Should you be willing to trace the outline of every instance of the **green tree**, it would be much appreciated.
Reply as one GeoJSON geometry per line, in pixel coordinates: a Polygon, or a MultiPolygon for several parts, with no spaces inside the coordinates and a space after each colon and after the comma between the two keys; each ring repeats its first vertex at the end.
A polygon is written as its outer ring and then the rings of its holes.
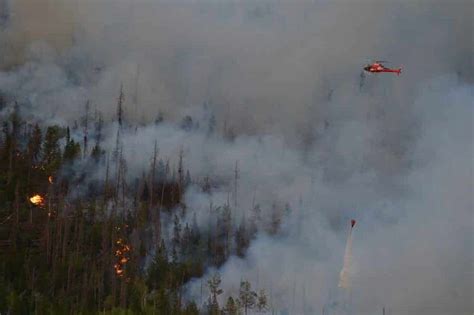
{"type": "Polygon", "coordinates": [[[249,310],[253,309],[255,307],[257,298],[257,293],[253,291],[252,291],[250,282],[246,280],[242,281],[241,281],[240,285],[239,296],[239,301],[240,307],[244,310],[244,314],[247,315],[249,310]]]}
{"type": "Polygon", "coordinates": [[[249,235],[248,235],[245,216],[243,216],[240,224],[235,233],[236,252],[239,257],[244,257],[246,249],[247,249],[250,243],[249,235]]]}
{"type": "Polygon", "coordinates": [[[40,153],[41,153],[42,133],[40,128],[38,124],[35,124],[35,125],[31,134],[28,140],[27,149],[27,153],[30,160],[30,163],[34,163],[39,161],[40,153]]]}
{"type": "Polygon", "coordinates": [[[98,143],[93,147],[93,148],[91,152],[91,157],[92,157],[94,161],[99,162],[104,155],[105,155],[105,151],[103,150],[102,149],[98,143]]]}
{"type": "Polygon", "coordinates": [[[268,302],[265,290],[261,289],[259,292],[256,303],[256,308],[258,312],[264,312],[268,310],[268,302]]]}
{"type": "Polygon", "coordinates": [[[70,134],[69,127],[67,129],[66,144],[64,149],[63,158],[65,162],[70,162],[72,161],[79,156],[81,151],[80,144],[75,142],[74,140],[70,138],[70,134]]]}
{"type": "Polygon", "coordinates": [[[181,232],[182,228],[178,215],[174,214],[174,220],[173,224],[174,224],[173,230],[172,245],[172,257],[174,263],[178,262],[178,255],[181,244],[181,232]]]}
{"type": "Polygon", "coordinates": [[[239,309],[238,305],[235,301],[232,296],[229,296],[227,300],[224,312],[227,315],[238,315],[239,313],[239,309]]]}
{"type": "Polygon", "coordinates": [[[163,239],[161,245],[156,249],[155,256],[151,265],[148,270],[148,280],[147,284],[149,288],[154,289],[158,289],[164,286],[167,282],[167,277],[170,270],[170,265],[167,256],[168,256],[165,245],[163,239]]]}
{"type": "Polygon", "coordinates": [[[208,311],[210,315],[218,315],[219,313],[219,306],[218,301],[217,299],[219,295],[223,293],[223,290],[219,288],[221,282],[221,278],[219,273],[214,273],[208,281],[208,285],[210,293],[210,295],[208,301],[208,311]]]}
{"type": "Polygon", "coordinates": [[[59,145],[59,141],[61,137],[60,132],[60,128],[57,126],[48,127],[46,133],[43,145],[43,163],[44,167],[48,174],[50,174],[54,172],[60,167],[61,163],[61,150],[59,145]]]}
{"type": "Polygon", "coordinates": [[[199,310],[195,302],[192,302],[188,303],[185,309],[182,314],[185,315],[199,315],[199,310]]]}

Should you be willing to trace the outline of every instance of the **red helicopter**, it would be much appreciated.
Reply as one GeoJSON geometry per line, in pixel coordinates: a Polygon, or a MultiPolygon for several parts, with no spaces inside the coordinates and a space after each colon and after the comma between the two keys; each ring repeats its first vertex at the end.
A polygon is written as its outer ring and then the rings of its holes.
{"type": "Polygon", "coordinates": [[[388,68],[383,65],[383,62],[387,62],[385,61],[376,61],[371,64],[366,65],[364,68],[365,71],[372,73],[388,72],[397,73],[397,75],[400,75],[401,71],[401,68],[395,69],[388,68]]]}

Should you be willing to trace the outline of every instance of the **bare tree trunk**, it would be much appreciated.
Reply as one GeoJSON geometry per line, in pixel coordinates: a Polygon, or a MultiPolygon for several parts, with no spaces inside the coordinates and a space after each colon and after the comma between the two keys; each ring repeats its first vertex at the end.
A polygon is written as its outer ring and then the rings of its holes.
{"type": "Polygon", "coordinates": [[[68,264],[67,280],[66,287],[66,293],[68,294],[70,290],[72,277],[73,273],[73,262],[74,260],[73,255],[69,255],[68,264]]]}
{"type": "Polygon", "coordinates": [[[120,173],[121,165],[121,153],[117,152],[116,169],[116,180],[115,184],[114,201],[116,207],[118,206],[119,198],[120,180],[121,172],[120,173]]]}
{"type": "Polygon", "coordinates": [[[12,230],[9,237],[13,248],[15,251],[17,246],[17,241],[16,241],[19,228],[20,220],[20,205],[19,190],[19,186],[18,181],[15,188],[15,222],[12,230]]]}
{"type": "Polygon", "coordinates": [[[80,302],[80,308],[82,309],[86,305],[87,299],[88,277],[88,273],[83,271],[82,283],[81,288],[81,292],[80,297],[81,295],[80,302]]]}
{"type": "Polygon", "coordinates": [[[31,273],[30,279],[29,288],[32,292],[34,292],[36,277],[36,269],[37,268],[33,267],[31,273]]]}
{"type": "Polygon", "coordinates": [[[98,275],[98,295],[97,299],[98,303],[98,310],[101,310],[103,306],[102,305],[102,297],[104,294],[104,285],[105,271],[104,264],[102,261],[99,266],[98,275]]]}
{"type": "Polygon", "coordinates": [[[70,230],[69,226],[70,224],[68,219],[66,218],[63,220],[65,221],[63,242],[62,245],[62,254],[61,261],[63,265],[66,261],[66,250],[68,246],[68,239],[70,230]]]}
{"type": "Polygon", "coordinates": [[[52,264],[51,263],[51,239],[50,222],[50,218],[48,215],[45,229],[45,238],[46,256],[46,260],[48,265],[52,264]]]}
{"type": "Polygon", "coordinates": [[[163,180],[162,187],[160,204],[157,210],[156,215],[156,225],[157,233],[156,231],[157,237],[157,243],[155,244],[161,244],[161,211],[164,200],[164,196],[165,184],[163,180]]]}
{"type": "Polygon", "coordinates": [[[125,215],[125,198],[126,200],[125,192],[127,188],[126,180],[126,176],[125,171],[126,173],[125,167],[126,166],[122,164],[122,174],[121,178],[122,194],[122,215],[125,215]]]}
{"type": "Polygon", "coordinates": [[[149,201],[149,208],[151,209],[153,205],[153,194],[154,190],[155,174],[156,167],[157,151],[157,143],[155,139],[154,148],[153,162],[152,164],[151,175],[149,187],[149,196],[150,194],[149,201]]]}
{"type": "Polygon", "coordinates": [[[62,224],[62,220],[59,218],[56,222],[55,237],[55,241],[53,245],[53,249],[52,266],[52,278],[51,276],[52,285],[51,285],[53,292],[55,291],[55,287],[57,271],[61,249],[61,238],[62,224]]]}
{"type": "Polygon", "coordinates": [[[234,207],[237,208],[237,196],[238,184],[239,174],[238,161],[235,162],[234,177],[234,207]]]}
{"type": "MultiPolygon", "coordinates": [[[[155,141],[154,147],[154,151],[152,167],[151,174],[150,183],[149,188],[150,186],[149,195],[149,212],[150,210],[152,220],[155,224],[155,235],[154,239],[156,244],[160,243],[160,236],[161,230],[160,232],[161,227],[160,224],[160,217],[159,208],[156,212],[153,208],[154,186],[155,179],[156,163],[158,151],[157,150],[157,142],[155,141]]],[[[161,208],[161,203],[160,206],[161,208]]]]}
{"type": "Polygon", "coordinates": [[[12,138],[11,146],[9,149],[9,162],[7,176],[7,184],[8,186],[11,182],[13,174],[13,158],[16,145],[15,144],[16,140],[14,139],[15,135],[13,133],[12,138]]]}
{"type": "Polygon", "coordinates": [[[106,164],[106,172],[104,184],[104,194],[103,205],[105,208],[106,204],[106,201],[108,196],[109,182],[109,156],[107,153],[106,164]]]}
{"type": "Polygon", "coordinates": [[[126,282],[125,278],[121,278],[120,283],[121,287],[120,288],[120,304],[121,308],[125,309],[126,307],[126,301],[126,282]]]}
{"type": "Polygon", "coordinates": [[[77,219],[79,220],[78,225],[78,231],[76,245],[76,253],[78,256],[81,251],[81,246],[83,241],[84,225],[84,221],[82,215],[77,219]]]}
{"type": "MultiPolygon", "coordinates": [[[[114,247],[115,249],[116,230],[113,222],[115,222],[115,217],[112,213],[110,221],[112,225],[111,228],[112,228],[111,232],[110,243],[110,249],[108,252],[108,257],[109,257],[108,261],[109,263],[113,263],[115,258],[114,247]]],[[[111,288],[112,302],[112,306],[116,306],[117,285],[117,280],[115,272],[111,272],[112,274],[110,278],[111,280],[111,288]]]]}
{"type": "Polygon", "coordinates": [[[86,158],[88,149],[88,130],[89,112],[90,102],[88,99],[85,106],[85,110],[84,129],[84,133],[83,142],[84,140],[83,147],[83,158],[86,158]]]}

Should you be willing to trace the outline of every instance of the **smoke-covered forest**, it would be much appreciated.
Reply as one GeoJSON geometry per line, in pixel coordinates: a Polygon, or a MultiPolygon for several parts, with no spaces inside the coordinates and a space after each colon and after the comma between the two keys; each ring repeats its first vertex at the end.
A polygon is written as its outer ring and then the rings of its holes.
{"type": "Polygon", "coordinates": [[[473,119],[474,83],[472,3],[463,0],[379,1],[262,1],[0,0],[0,314],[162,314],[395,315],[473,314],[473,119]],[[402,67],[402,74],[362,72],[365,65],[381,58],[391,67],[402,67]]]}
{"type": "MultiPolygon", "coordinates": [[[[72,312],[84,313],[105,310],[115,314],[126,310],[133,313],[182,314],[199,314],[196,302],[183,300],[183,287],[190,279],[203,276],[205,269],[221,266],[232,254],[243,258],[251,240],[255,238],[262,220],[259,205],[255,205],[248,220],[244,217],[234,224],[230,200],[220,206],[208,204],[212,219],[207,230],[198,227],[195,210],[189,209],[184,199],[185,191],[192,185],[207,195],[211,195],[215,185],[210,177],[194,182],[181,154],[172,160],[164,160],[159,155],[156,143],[149,167],[139,177],[130,179],[123,153],[122,132],[126,132],[122,119],[122,93],[117,105],[117,146],[111,153],[101,148],[101,118],[89,116],[87,108],[79,126],[67,127],[32,124],[23,120],[19,106],[15,104],[10,115],[4,119],[1,151],[2,207],[2,310],[14,313],[68,313],[72,312]],[[105,168],[105,178],[89,180],[92,175],[89,170],[105,168]],[[74,140],[70,133],[83,133],[82,140],[74,140]],[[85,190],[78,194],[77,187],[85,190]]],[[[239,309],[266,311],[269,307],[264,289],[257,294],[248,280],[241,279],[238,296],[229,296],[226,305],[219,306],[217,298],[222,292],[219,273],[217,271],[206,283],[206,308],[210,314],[219,314],[224,311],[236,315],[239,309]]],[[[275,209],[267,229],[272,236],[279,231],[283,213],[275,209]]],[[[238,184],[238,169],[236,164],[234,185],[238,184]]],[[[188,128],[189,117],[184,119],[182,128],[188,128]]],[[[238,201],[233,197],[232,205],[238,201]]]]}

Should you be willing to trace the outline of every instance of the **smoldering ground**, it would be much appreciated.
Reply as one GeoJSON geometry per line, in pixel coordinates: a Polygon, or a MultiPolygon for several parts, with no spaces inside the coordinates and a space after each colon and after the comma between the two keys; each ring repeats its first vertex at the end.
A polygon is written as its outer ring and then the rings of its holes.
{"type": "MultiPolygon", "coordinates": [[[[212,175],[226,183],[210,197],[190,188],[185,197],[189,208],[194,210],[203,226],[207,225],[209,197],[216,205],[224,203],[232,192],[233,171],[238,160],[240,175],[233,220],[239,220],[257,202],[267,213],[273,204],[289,204],[292,210],[283,227],[285,231],[278,239],[263,234],[251,245],[245,259],[231,258],[221,269],[225,293],[236,294],[231,285],[246,277],[269,293],[273,308],[297,314],[315,313],[334,299],[344,249],[346,220],[355,216],[360,223],[354,233],[352,290],[354,310],[361,314],[375,313],[384,305],[391,307],[393,314],[472,314],[472,275],[472,102],[473,62],[471,4],[467,1],[363,1],[239,2],[175,1],[5,1],[8,12],[0,33],[1,69],[0,92],[17,100],[25,113],[46,121],[70,124],[81,115],[88,100],[110,122],[114,120],[120,84],[125,88],[125,117],[130,125],[142,125],[124,132],[123,149],[132,176],[139,176],[149,165],[156,139],[161,157],[171,158],[183,150],[185,162],[196,179],[212,175]],[[401,77],[387,75],[359,77],[362,65],[370,59],[387,59],[404,68],[401,77]],[[171,124],[150,125],[161,112],[168,122],[179,121],[188,114],[201,124],[188,132],[171,124]],[[225,128],[236,133],[232,143],[218,135],[225,128]],[[210,116],[215,115],[217,135],[207,133],[210,116]]],[[[104,130],[107,148],[114,149],[116,129],[112,124],[104,130]]],[[[200,280],[189,284],[189,297],[195,299],[200,280]]]]}

